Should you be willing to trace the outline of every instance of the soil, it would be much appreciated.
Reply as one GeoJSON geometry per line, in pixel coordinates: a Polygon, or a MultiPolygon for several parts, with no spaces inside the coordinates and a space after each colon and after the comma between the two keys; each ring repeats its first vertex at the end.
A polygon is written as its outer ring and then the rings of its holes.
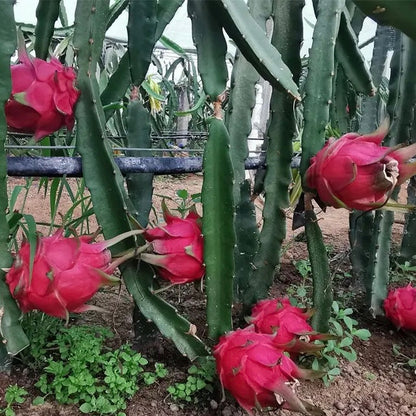
{"type": "MultiPolygon", "coordinates": [[[[328,416],[372,416],[381,415],[404,416],[416,416],[416,377],[415,370],[405,365],[403,359],[393,355],[392,346],[399,345],[402,353],[410,357],[416,357],[416,334],[398,331],[383,317],[373,319],[363,305],[357,285],[345,274],[345,279],[337,283],[335,290],[350,293],[355,311],[354,318],[358,320],[360,327],[369,329],[372,335],[369,341],[355,341],[354,347],[358,354],[357,362],[341,362],[341,374],[326,388],[320,380],[312,382],[301,382],[297,392],[299,396],[321,407],[328,416]]],[[[227,393],[225,401],[219,391],[196,406],[182,406],[171,399],[166,390],[169,385],[185,381],[190,363],[178,353],[173,344],[161,338],[151,350],[141,351],[150,361],[163,362],[169,371],[168,377],[151,386],[141,388],[129,402],[126,414],[130,416],[137,415],[149,416],[160,415],[216,415],[229,416],[246,414],[227,393]]],[[[91,311],[80,315],[78,323],[109,326],[116,334],[114,345],[119,346],[127,342],[132,342],[134,337],[132,317],[133,303],[128,293],[123,289],[105,289],[96,295],[91,303],[105,308],[105,312],[99,313],[91,311]]],[[[0,407],[4,407],[4,392],[8,385],[16,383],[29,391],[30,397],[22,405],[14,406],[17,416],[81,415],[77,408],[70,406],[61,406],[51,400],[40,406],[31,406],[31,400],[39,394],[34,385],[37,375],[17,364],[10,375],[0,374],[0,407]]],[[[331,245],[336,265],[344,271],[348,271],[348,211],[329,209],[318,215],[326,244],[331,245]]],[[[299,276],[293,263],[297,260],[307,258],[306,244],[301,237],[301,230],[288,231],[280,270],[271,289],[271,297],[284,294],[288,286],[299,281],[299,276]]],[[[179,311],[197,326],[199,336],[205,340],[204,296],[199,285],[188,284],[183,287],[165,291],[162,296],[177,307],[179,311]]],[[[175,198],[176,189],[186,189],[190,194],[200,192],[202,175],[189,175],[156,177],[154,194],[175,198]]],[[[30,190],[24,211],[34,215],[37,221],[50,221],[49,197],[38,191],[38,181],[35,181],[30,190]]],[[[69,198],[64,194],[58,210],[64,214],[70,206],[69,198]]],[[[402,226],[399,220],[394,226],[394,236],[400,236],[402,226]]],[[[25,180],[10,179],[10,191],[25,180]]],[[[278,410],[270,413],[274,416],[290,415],[289,411],[278,410]]],[[[156,213],[160,206],[161,198],[155,196],[156,213]]],[[[291,230],[291,214],[288,212],[288,230],[291,230]]],[[[261,208],[261,200],[255,202],[261,208]]],[[[16,208],[22,203],[19,198],[16,208]]]]}

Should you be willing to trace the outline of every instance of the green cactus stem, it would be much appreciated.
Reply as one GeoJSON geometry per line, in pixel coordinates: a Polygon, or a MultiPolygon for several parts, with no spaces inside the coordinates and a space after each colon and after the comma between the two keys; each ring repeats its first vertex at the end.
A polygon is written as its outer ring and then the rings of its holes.
{"type": "MultiPolygon", "coordinates": [[[[112,74],[106,87],[101,94],[101,100],[104,107],[112,103],[122,100],[131,82],[131,78],[129,73],[130,69],[130,65],[129,52],[126,52],[120,60],[116,71],[112,74]]],[[[148,51],[153,48],[155,44],[162,34],[166,26],[171,20],[184,0],[161,0],[157,2],[156,11],[156,21],[153,21],[154,17],[152,17],[152,22],[146,25],[149,31],[148,36],[154,29],[153,43],[151,47],[151,40],[150,36],[143,40],[139,39],[139,46],[141,41],[146,42],[147,56],[142,55],[144,60],[149,61],[148,51]]],[[[115,11],[116,3],[114,4],[109,12],[109,19],[107,23],[107,28],[111,25],[111,21],[117,17],[127,6],[131,0],[123,0],[115,11]]],[[[106,121],[110,118],[115,110],[110,108],[105,111],[106,121]]],[[[146,66],[146,62],[136,63],[141,67],[143,72],[146,66]]],[[[135,32],[137,37],[142,36],[142,31],[140,30],[135,32]]],[[[137,59],[141,60],[140,51],[136,55],[137,59]]],[[[149,1],[147,6],[152,5],[149,1]]]]}
{"type": "MultiPolygon", "coordinates": [[[[7,182],[7,164],[5,148],[5,143],[7,132],[7,125],[4,110],[4,105],[9,98],[11,93],[10,62],[11,57],[15,51],[16,45],[16,29],[13,11],[14,0],[0,0],[0,7],[4,21],[0,28],[0,108],[0,269],[9,268],[13,261],[8,249],[9,227],[6,215],[8,205],[7,182]]],[[[6,371],[10,369],[11,361],[11,357],[25,348],[29,345],[29,341],[22,329],[19,320],[21,313],[10,293],[9,289],[4,280],[5,273],[0,270],[0,337],[1,341],[0,348],[0,371],[6,371]]]]}
{"type": "MultiPolygon", "coordinates": [[[[131,82],[129,71],[129,64],[130,66],[129,55],[127,51],[121,58],[115,71],[111,76],[105,88],[102,92],[100,97],[102,104],[104,107],[108,106],[113,103],[119,102],[124,97],[129,86],[131,82]]],[[[108,120],[114,114],[114,109],[110,108],[105,110],[105,119],[108,120]]]]}
{"type": "Polygon", "coordinates": [[[311,265],[313,278],[313,303],[315,312],[312,318],[312,326],[316,331],[324,333],[328,332],[329,328],[329,316],[333,299],[331,276],[326,249],[323,240],[322,233],[320,228],[310,200],[311,194],[305,193],[305,231],[307,239],[307,243],[311,265]]]}
{"type": "Polygon", "coordinates": [[[218,97],[224,93],[228,76],[228,72],[225,59],[227,51],[227,46],[221,25],[218,20],[216,11],[214,7],[215,3],[207,1],[193,0],[188,0],[188,14],[192,21],[192,31],[193,41],[197,49],[198,65],[198,71],[203,82],[204,91],[210,98],[212,102],[217,101],[218,97]]]}
{"type": "Polygon", "coordinates": [[[46,60],[49,54],[49,49],[54,31],[54,25],[59,16],[61,0],[40,0],[36,9],[36,14],[37,22],[35,28],[35,38],[34,49],[37,57],[41,59],[46,60]]]}
{"type": "Polygon", "coordinates": [[[336,67],[336,71],[334,79],[333,96],[333,102],[331,103],[330,110],[331,126],[337,128],[340,134],[343,134],[349,131],[349,115],[347,111],[348,101],[348,89],[349,85],[342,66],[339,63],[336,67]]]}
{"type": "Polygon", "coordinates": [[[373,237],[375,224],[374,223],[374,212],[368,212],[354,211],[349,217],[350,228],[349,229],[349,238],[351,250],[350,258],[353,276],[359,279],[363,284],[367,294],[368,301],[370,302],[372,289],[373,269],[374,266],[373,259],[374,254],[372,248],[373,237]]]}
{"type": "MultiPolygon", "coordinates": [[[[234,265],[234,246],[235,240],[233,222],[234,211],[232,194],[233,184],[233,170],[229,150],[229,135],[222,119],[214,117],[210,120],[209,131],[209,136],[205,147],[203,159],[203,171],[204,175],[202,190],[204,250],[204,262],[206,267],[207,317],[209,338],[216,339],[224,333],[232,329],[232,308],[234,265]]],[[[217,117],[221,117],[221,102],[215,102],[217,117]]]]}
{"type": "Polygon", "coordinates": [[[348,11],[345,8],[341,15],[340,27],[339,30],[335,50],[336,58],[341,65],[347,77],[357,91],[372,96],[375,94],[375,88],[373,83],[371,74],[366,64],[365,59],[360,50],[357,43],[357,37],[351,25],[350,18],[348,11]]]}
{"type": "MultiPolygon", "coordinates": [[[[383,315],[383,310],[382,303],[387,295],[387,286],[389,282],[389,275],[390,261],[389,259],[391,243],[391,230],[394,219],[394,213],[391,211],[377,211],[375,215],[374,226],[373,245],[374,249],[373,262],[373,268],[370,268],[369,272],[373,271],[371,286],[371,293],[367,293],[367,295],[370,299],[370,310],[373,316],[383,315]]],[[[370,276],[370,275],[367,276],[367,280],[370,276]]],[[[367,281],[367,287],[369,286],[367,281]]]]}
{"type": "Polygon", "coordinates": [[[256,69],[262,77],[271,83],[273,87],[281,88],[298,100],[300,97],[297,86],[289,69],[276,48],[271,45],[265,33],[252,17],[244,0],[214,0],[213,4],[217,3],[216,11],[226,32],[234,41],[241,52],[250,62],[256,69]]]}
{"type": "MultiPolygon", "coordinates": [[[[151,148],[151,133],[150,114],[144,107],[137,94],[137,87],[133,91],[131,100],[128,105],[127,110],[127,141],[128,147],[137,148],[151,148]]],[[[146,227],[148,223],[150,210],[152,206],[153,184],[153,173],[137,173],[127,175],[126,180],[129,196],[134,206],[135,211],[133,215],[142,227],[146,227]]],[[[126,156],[141,157],[151,156],[151,151],[128,151],[126,156]]]]}
{"type": "Polygon", "coordinates": [[[369,17],[381,25],[393,26],[403,32],[416,41],[416,27],[414,23],[416,14],[416,1],[412,0],[402,1],[398,4],[397,0],[353,0],[356,5],[369,17]]]}
{"type": "MultiPolygon", "coordinates": [[[[399,261],[402,263],[409,262],[412,266],[416,265],[416,240],[414,236],[416,235],[416,215],[413,211],[412,213],[406,214],[406,218],[400,250],[399,261]]],[[[416,177],[412,177],[409,182],[407,189],[407,204],[416,205],[416,177]]]]}
{"type": "MultiPolygon", "coordinates": [[[[392,33],[393,29],[389,27],[378,25],[376,31],[370,69],[375,86],[378,88],[382,80],[382,76],[385,68],[388,50],[392,48],[391,41],[392,33]]],[[[380,101],[381,99],[379,93],[373,97],[364,97],[362,104],[362,112],[363,116],[360,125],[360,132],[365,133],[375,131],[378,126],[382,121],[379,116],[380,110],[380,101]]]]}
{"type": "MultiPolygon", "coordinates": [[[[97,61],[100,55],[106,27],[106,19],[108,15],[108,0],[78,0],[75,17],[74,47],[76,48],[79,69],[77,82],[82,94],[76,108],[77,126],[77,146],[82,156],[83,170],[86,183],[90,191],[98,221],[102,227],[105,237],[109,238],[130,230],[128,214],[133,213],[134,209],[124,190],[124,182],[120,172],[113,160],[112,152],[105,140],[105,119],[95,76],[97,61]]],[[[121,266],[123,279],[129,292],[145,317],[156,324],[162,334],[173,341],[180,352],[192,360],[207,353],[205,346],[195,335],[194,326],[184,318],[178,315],[173,307],[152,293],[153,272],[151,268],[136,261],[131,261],[121,266]]],[[[111,248],[116,255],[134,246],[134,240],[127,239],[111,248]]]]}
{"type": "MultiPolygon", "coordinates": [[[[265,201],[263,211],[263,225],[260,235],[260,242],[258,251],[255,256],[248,284],[248,288],[244,294],[243,301],[246,309],[258,300],[267,297],[268,291],[272,283],[280,258],[281,245],[286,235],[286,216],[285,209],[289,206],[288,197],[288,188],[292,179],[290,166],[292,155],[292,140],[296,130],[293,107],[294,103],[293,97],[277,89],[273,89],[271,101],[271,112],[267,134],[266,172],[264,184],[265,201]]],[[[294,76],[294,80],[298,81],[301,72],[300,49],[302,38],[302,11],[304,4],[303,0],[286,0],[273,3],[273,8],[275,23],[272,39],[272,44],[282,52],[282,57],[288,64],[290,69],[294,76]]]]}
{"type": "MultiPolygon", "coordinates": [[[[389,85],[390,92],[387,107],[387,111],[392,121],[390,131],[385,139],[384,144],[388,146],[395,146],[410,141],[411,135],[411,127],[413,122],[414,116],[413,108],[416,103],[416,90],[413,71],[416,64],[416,46],[415,42],[402,33],[399,37],[391,63],[391,75],[389,85]]],[[[383,314],[382,302],[387,295],[387,286],[389,282],[389,273],[390,265],[389,260],[391,241],[391,233],[394,220],[394,214],[391,210],[387,212],[377,212],[376,217],[380,216],[379,232],[375,238],[377,242],[377,250],[374,255],[374,275],[372,284],[371,301],[371,310],[374,316],[383,314]]],[[[391,197],[396,200],[399,189],[396,189],[391,197]]]]}
{"type": "MultiPolygon", "coordinates": [[[[304,102],[304,128],[302,138],[302,156],[300,170],[303,181],[306,170],[309,166],[311,157],[317,153],[324,145],[325,129],[329,119],[329,108],[331,100],[334,71],[334,49],[340,23],[340,18],[344,5],[344,0],[320,0],[318,6],[317,21],[314,29],[312,46],[309,59],[309,70],[305,84],[306,96],[304,102]],[[322,69],[322,62],[326,63],[322,69]]],[[[328,300],[332,298],[332,291],[329,273],[329,267],[321,232],[312,212],[312,207],[308,207],[305,200],[305,207],[307,216],[305,228],[309,255],[312,266],[314,293],[313,300],[316,313],[313,323],[315,329],[324,332],[326,331],[331,309],[331,304],[328,300]]]]}
{"type": "MultiPolygon", "coordinates": [[[[374,212],[360,212],[356,211],[350,214],[350,229],[349,234],[351,250],[350,258],[353,275],[363,282],[367,294],[368,304],[371,304],[372,283],[374,272],[374,264],[373,259],[374,253],[372,249],[374,222],[374,212]]],[[[376,32],[370,70],[375,84],[378,88],[381,82],[388,51],[391,46],[391,34],[393,29],[389,27],[378,25],[376,32]]],[[[380,111],[380,94],[373,97],[364,97],[362,103],[362,112],[363,116],[360,125],[359,131],[362,133],[368,133],[374,131],[381,122],[379,115],[380,111]]]]}
{"type": "Polygon", "coordinates": [[[131,0],[129,4],[129,16],[127,28],[128,34],[128,49],[131,78],[133,85],[139,86],[144,80],[149,67],[155,42],[155,36],[157,25],[157,0],[131,0]]]}
{"type": "Polygon", "coordinates": [[[325,129],[329,120],[329,108],[332,97],[332,86],[334,74],[334,49],[340,23],[340,17],[344,4],[344,0],[321,0],[319,3],[318,16],[313,35],[313,43],[310,51],[309,64],[309,70],[305,85],[304,124],[304,129],[302,137],[302,156],[300,170],[303,178],[310,163],[310,158],[318,152],[323,147],[325,138],[325,129]],[[322,62],[325,62],[325,67],[322,69],[322,62]]]}
{"type": "MultiPolygon", "coordinates": [[[[245,161],[248,156],[248,138],[252,128],[252,112],[256,102],[256,85],[260,78],[259,74],[241,53],[237,51],[231,77],[231,84],[229,100],[225,117],[225,121],[230,137],[230,153],[234,170],[234,179],[233,194],[235,209],[235,228],[236,236],[235,259],[235,293],[240,300],[248,285],[251,267],[254,256],[258,248],[258,229],[254,204],[251,198],[250,182],[246,181],[245,161]]],[[[266,32],[266,23],[272,13],[272,0],[249,0],[248,5],[251,14],[262,29],[266,32]]]]}

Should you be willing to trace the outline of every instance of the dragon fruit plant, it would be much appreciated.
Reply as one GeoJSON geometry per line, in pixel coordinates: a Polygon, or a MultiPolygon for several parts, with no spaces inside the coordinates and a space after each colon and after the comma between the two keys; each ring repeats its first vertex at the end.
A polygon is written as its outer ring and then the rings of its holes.
{"type": "MultiPolygon", "coordinates": [[[[324,0],[314,1],[316,22],[306,70],[302,72],[303,0],[187,0],[197,54],[198,75],[192,68],[192,79],[202,79],[201,100],[190,105],[193,115],[206,97],[212,116],[205,124],[209,130],[203,158],[202,221],[191,214],[176,234],[177,220],[167,217],[165,227],[145,231],[155,253],[145,253],[143,258],[154,264],[162,277],[176,283],[198,279],[205,275],[208,336],[216,341],[224,333],[232,334],[234,292],[247,312],[260,299],[266,298],[280,260],[279,255],[286,233],[288,190],[291,185],[292,139],[301,133],[302,151],[300,170],[305,191],[314,191],[326,204],[337,207],[372,209],[382,206],[396,187],[415,172],[408,160],[413,154],[413,145],[400,149],[395,147],[411,141],[409,126],[413,123],[413,65],[398,66],[413,61],[414,46],[408,37],[400,36],[394,57],[387,110],[393,125],[381,146],[384,131],[374,136],[363,133],[352,134],[352,124],[360,121],[356,103],[377,93],[380,82],[375,83],[357,44],[356,21],[362,17],[355,5],[364,1],[324,0]],[[258,230],[252,190],[244,177],[256,89],[260,76],[273,87],[266,138],[265,163],[255,189],[264,196],[262,229],[258,230]],[[230,83],[226,32],[239,50],[230,83]],[[327,126],[338,127],[342,138],[324,145],[327,126]],[[171,261],[175,255],[182,259],[187,270],[173,269],[171,261]],[[271,25],[273,33],[265,35],[271,25]]],[[[30,133],[38,140],[63,126],[71,128],[75,119],[74,140],[82,162],[82,172],[90,192],[95,214],[107,240],[131,230],[135,221],[147,226],[148,214],[144,208],[151,205],[151,181],[149,176],[128,176],[129,189],[113,157],[109,132],[116,125],[128,124],[126,143],[135,150],[150,142],[151,128],[150,116],[139,96],[128,104],[127,118],[124,106],[131,90],[140,91],[147,75],[156,43],[184,0],[145,0],[125,1],[77,0],[73,27],[61,22],[70,32],[56,50],[63,52],[67,44],[67,56],[48,60],[57,21],[64,18],[62,1],[38,0],[36,28],[27,28],[36,57],[20,55],[20,62],[11,67],[11,59],[16,51],[16,27],[12,0],[3,0],[0,39],[0,98],[3,103],[0,118],[0,269],[10,268],[13,260],[8,249],[9,238],[6,149],[7,127],[30,133]],[[128,37],[124,54],[115,64],[112,73],[103,73],[102,60],[106,31],[124,10],[128,11],[128,37]],[[62,66],[64,59],[73,63],[73,69],[62,66]]],[[[154,269],[144,261],[134,259],[119,265],[123,281],[145,319],[154,323],[163,335],[173,341],[182,354],[193,359],[210,353],[204,343],[191,329],[194,325],[153,292],[154,269]]],[[[87,299],[104,281],[85,264],[91,283],[88,294],[76,301],[65,292],[66,270],[85,266],[62,265],[62,270],[53,263],[54,259],[28,258],[26,244],[19,256],[25,259],[25,266],[15,265],[8,278],[14,295],[24,308],[40,307],[38,301],[30,298],[41,293],[50,294],[52,312],[64,317],[68,311],[83,308],[87,299]],[[53,279],[38,278],[36,270],[38,265],[53,279]]],[[[326,333],[332,301],[331,276],[321,231],[309,195],[305,202],[305,231],[313,275],[315,311],[310,327],[326,333]]],[[[14,354],[28,345],[19,323],[20,312],[6,287],[5,279],[0,279],[0,302],[6,306],[0,326],[3,339],[0,355],[14,354]]],[[[376,224],[377,236],[362,240],[366,259],[375,264],[371,277],[387,272],[389,229],[393,217],[386,215],[376,224]]],[[[285,372],[273,361],[271,372],[279,377],[279,392],[286,393],[285,383],[300,375],[278,349],[264,340],[274,336],[252,332],[245,340],[266,346],[274,360],[282,358],[285,372]]],[[[382,14],[383,21],[397,26],[414,38],[414,31],[397,16],[412,16],[412,4],[400,8],[386,7],[382,14]]],[[[299,328],[285,323],[281,336],[286,340],[310,329],[301,313],[292,311],[290,315],[301,319],[299,328]]],[[[370,292],[379,306],[384,298],[388,280],[385,275],[369,285],[370,292]]],[[[247,409],[258,399],[265,404],[279,405],[274,385],[265,383],[268,393],[243,403],[247,409]]],[[[111,271],[107,249],[100,246],[97,263],[91,265],[106,273],[111,271]]],[[[127,238],[111,248],[112,257],[121,256],[135,245],[134,238],[127,238]]],[[[170,100],[169,116],[175,118],[174,88],[162,91],[170,100]]],[[[223,370],[221,378],[233,390],[232,374],[223,370]]],[[[250,348],[246,345],[235,364],[242,365],[250,348]]],[[[227,357],[226,340],[216,356],[227,357]]],[[[84,255],[71,248],[72,258],[84,259],[84,255]]],[[[286,401],[300,407],[287,393],[286,401]]],[[[95,246],[85,239],[83,249],[95,246]]],[[[368,270],[364,259],[361,270],[368,270]]],[[[377,108],[372,113],[376,119],[379,112],[377,108]]],[[[415,253],[414,241],[409,243],[415,253]]]]}

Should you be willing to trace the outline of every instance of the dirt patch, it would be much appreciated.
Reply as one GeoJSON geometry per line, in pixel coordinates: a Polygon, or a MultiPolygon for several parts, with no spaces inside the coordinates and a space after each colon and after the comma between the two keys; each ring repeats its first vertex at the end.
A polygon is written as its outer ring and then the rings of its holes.
{"type": "MultiPolygon", "coordinates": [[[[402,353],[411,356],[416,356],[416,335],[394,330],[390,323],[382,318],[375,320],[357,303],[354,318],[358,320],[360,327],[368,328],[372,333],[371,340],[364,342],[356,340],[354,347],[358,353],[358,360],[352,363],[346,362],[341,363],[341,375],[327,388],[321,381],[302,382],[299,389],[299,396],[321,406],[328,416],[354,416],[369,415],[416,416],[416,377],[414,371],[405,366],[392,353],[393,345],[400,345],[402,353]]],[[[171,384],[185,380],[190,363],[179,354],[171,342],[161,339],[159,345],[146,355],[149,360],[163,362],[169,371],[168,377],[154,385],[140,389],[129,403],[126,415],[219,415],[228,416],[245,414],[227,394],[227,401],[221,402],[221,393],[217,392],[207,400],[197,406],[181,408],[168,394],[166,389],[171,384]]],[[[125,289],[104,289],[94,297],[93,303],[106,308],[104,313],[90,312],[80,315],[78,323],[109,326],[115,334],[114,347],[133,341],[132,320],[133,301],[125,289]]],[[[300,277],[292,263],[297,260],[307,258],[306,244],[301,237],[301,231],[291,232],[291,217],[288,215],[288,237],[285,242],[280,271],[271,290],[271,296],[284,294],[288,286],[298,281],[300,277]]],[[[196,325],[201,338],[205,339],[205,299],[199,285],[188,284],[181,288],[175,288],[167,291],[162,295],[196,325]]],[[[333,247],[333,254],[348,263],[348,211],[329,209],[318,216],[326,244],[333,247]]],[[[198,193],[203,179],[200,175],[182,175],[178,177],[168,176],[158,177],[155,181],[155,194],[175,198],[176,189],[185,189],[190,193],[198,193]]],[[[34,385],[37,375],[27,369],[16,366],[11,375],[0,374],[0,406],[4,406],[4,392],[8,385],[17,383],[29,391],[32,399],[39,394],[34,385]]],[[[52,401],[40,406],[30,406],[31,399],[16,409],[16,414],[28,416],[77,415],[81,414],[75,407],[58,405],[52,401]]],[[[31,187],[26,200],[25,212],[34,215],[37,221],[50,222],[49,196],[37,191],[37,180],[31,187]]],[[[71,202],[65,192],[59,210],[63,215],[70,208],[71,202]]],[[[348,280],[336,283],[344,292],[352,289],[348,280]]],[[[10,191],[16,186],[24,184],[24,180],[12,179],[10,183],[10,191]]],[[[160,215],[160,197],[155,197],[156,215],[160,215]]],[[[396,222],[394,230],[396,235],[400,235],[402,225],[396,222]]],[[[287,411],[274,411],[272,415],[289,415],[287,411]]],[[[15,208],[19,209],[22,200],[19,198],[15,208]]],[[[49,227],[43,227],[42,232],[48,232],[49,227]]],[[[175,203],[169,202],[172,209],[175,203]]]]}

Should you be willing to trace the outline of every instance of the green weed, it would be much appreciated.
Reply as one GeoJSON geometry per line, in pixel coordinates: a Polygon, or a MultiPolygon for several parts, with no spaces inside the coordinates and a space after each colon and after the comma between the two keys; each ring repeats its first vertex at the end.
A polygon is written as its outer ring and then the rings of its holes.
{"type": "Polygon", "coordinates": [[[200,361],[198,366],[193,364],[188,370],[188,376],[186,381],[169,386],[167,390],[171,397],[176,401],[180,401],[194,404],[198,403],[205,394],[211,394],[214,389],[213,385],[216,375],[215,362],[213,357],[208,357],[205,359],[200,361]]]}
{"type": "Polygon", "coordinates": [[[145,368],[148,364],[148,360],[139,353],[133,351],[130,345],[126,344],[115,350],[111,350],[105,346],[105,341],[113,336],[108,328],[94,326],[74,326],[69,328],[61,328],[54,339],[47,344],[47,349],[50,353],[46,361],[46,365],[36,385],[45,396],[52,395],[57,402],[64,404],[77,404],[82,413],[92,413],[101,415],[112,414],[119,416],[126,415],[123,411],[127,405],[127,401],[139,390],[139,383],[150,384],[166,374],[163,364],[157,364],[155,373],[149,371],[145,372],[145,368]]]}
{"type": "Polygon", "coordinates": [[[5,393],[5,397],[6,407],[0,411],[6,416],[15,416],[15,412],[12,407],[13,405],[20,404],[24,403],[25,397],[28,393],[24,388],[20,387],[16,384],[14,384],[7,387],[5,393]]]}

